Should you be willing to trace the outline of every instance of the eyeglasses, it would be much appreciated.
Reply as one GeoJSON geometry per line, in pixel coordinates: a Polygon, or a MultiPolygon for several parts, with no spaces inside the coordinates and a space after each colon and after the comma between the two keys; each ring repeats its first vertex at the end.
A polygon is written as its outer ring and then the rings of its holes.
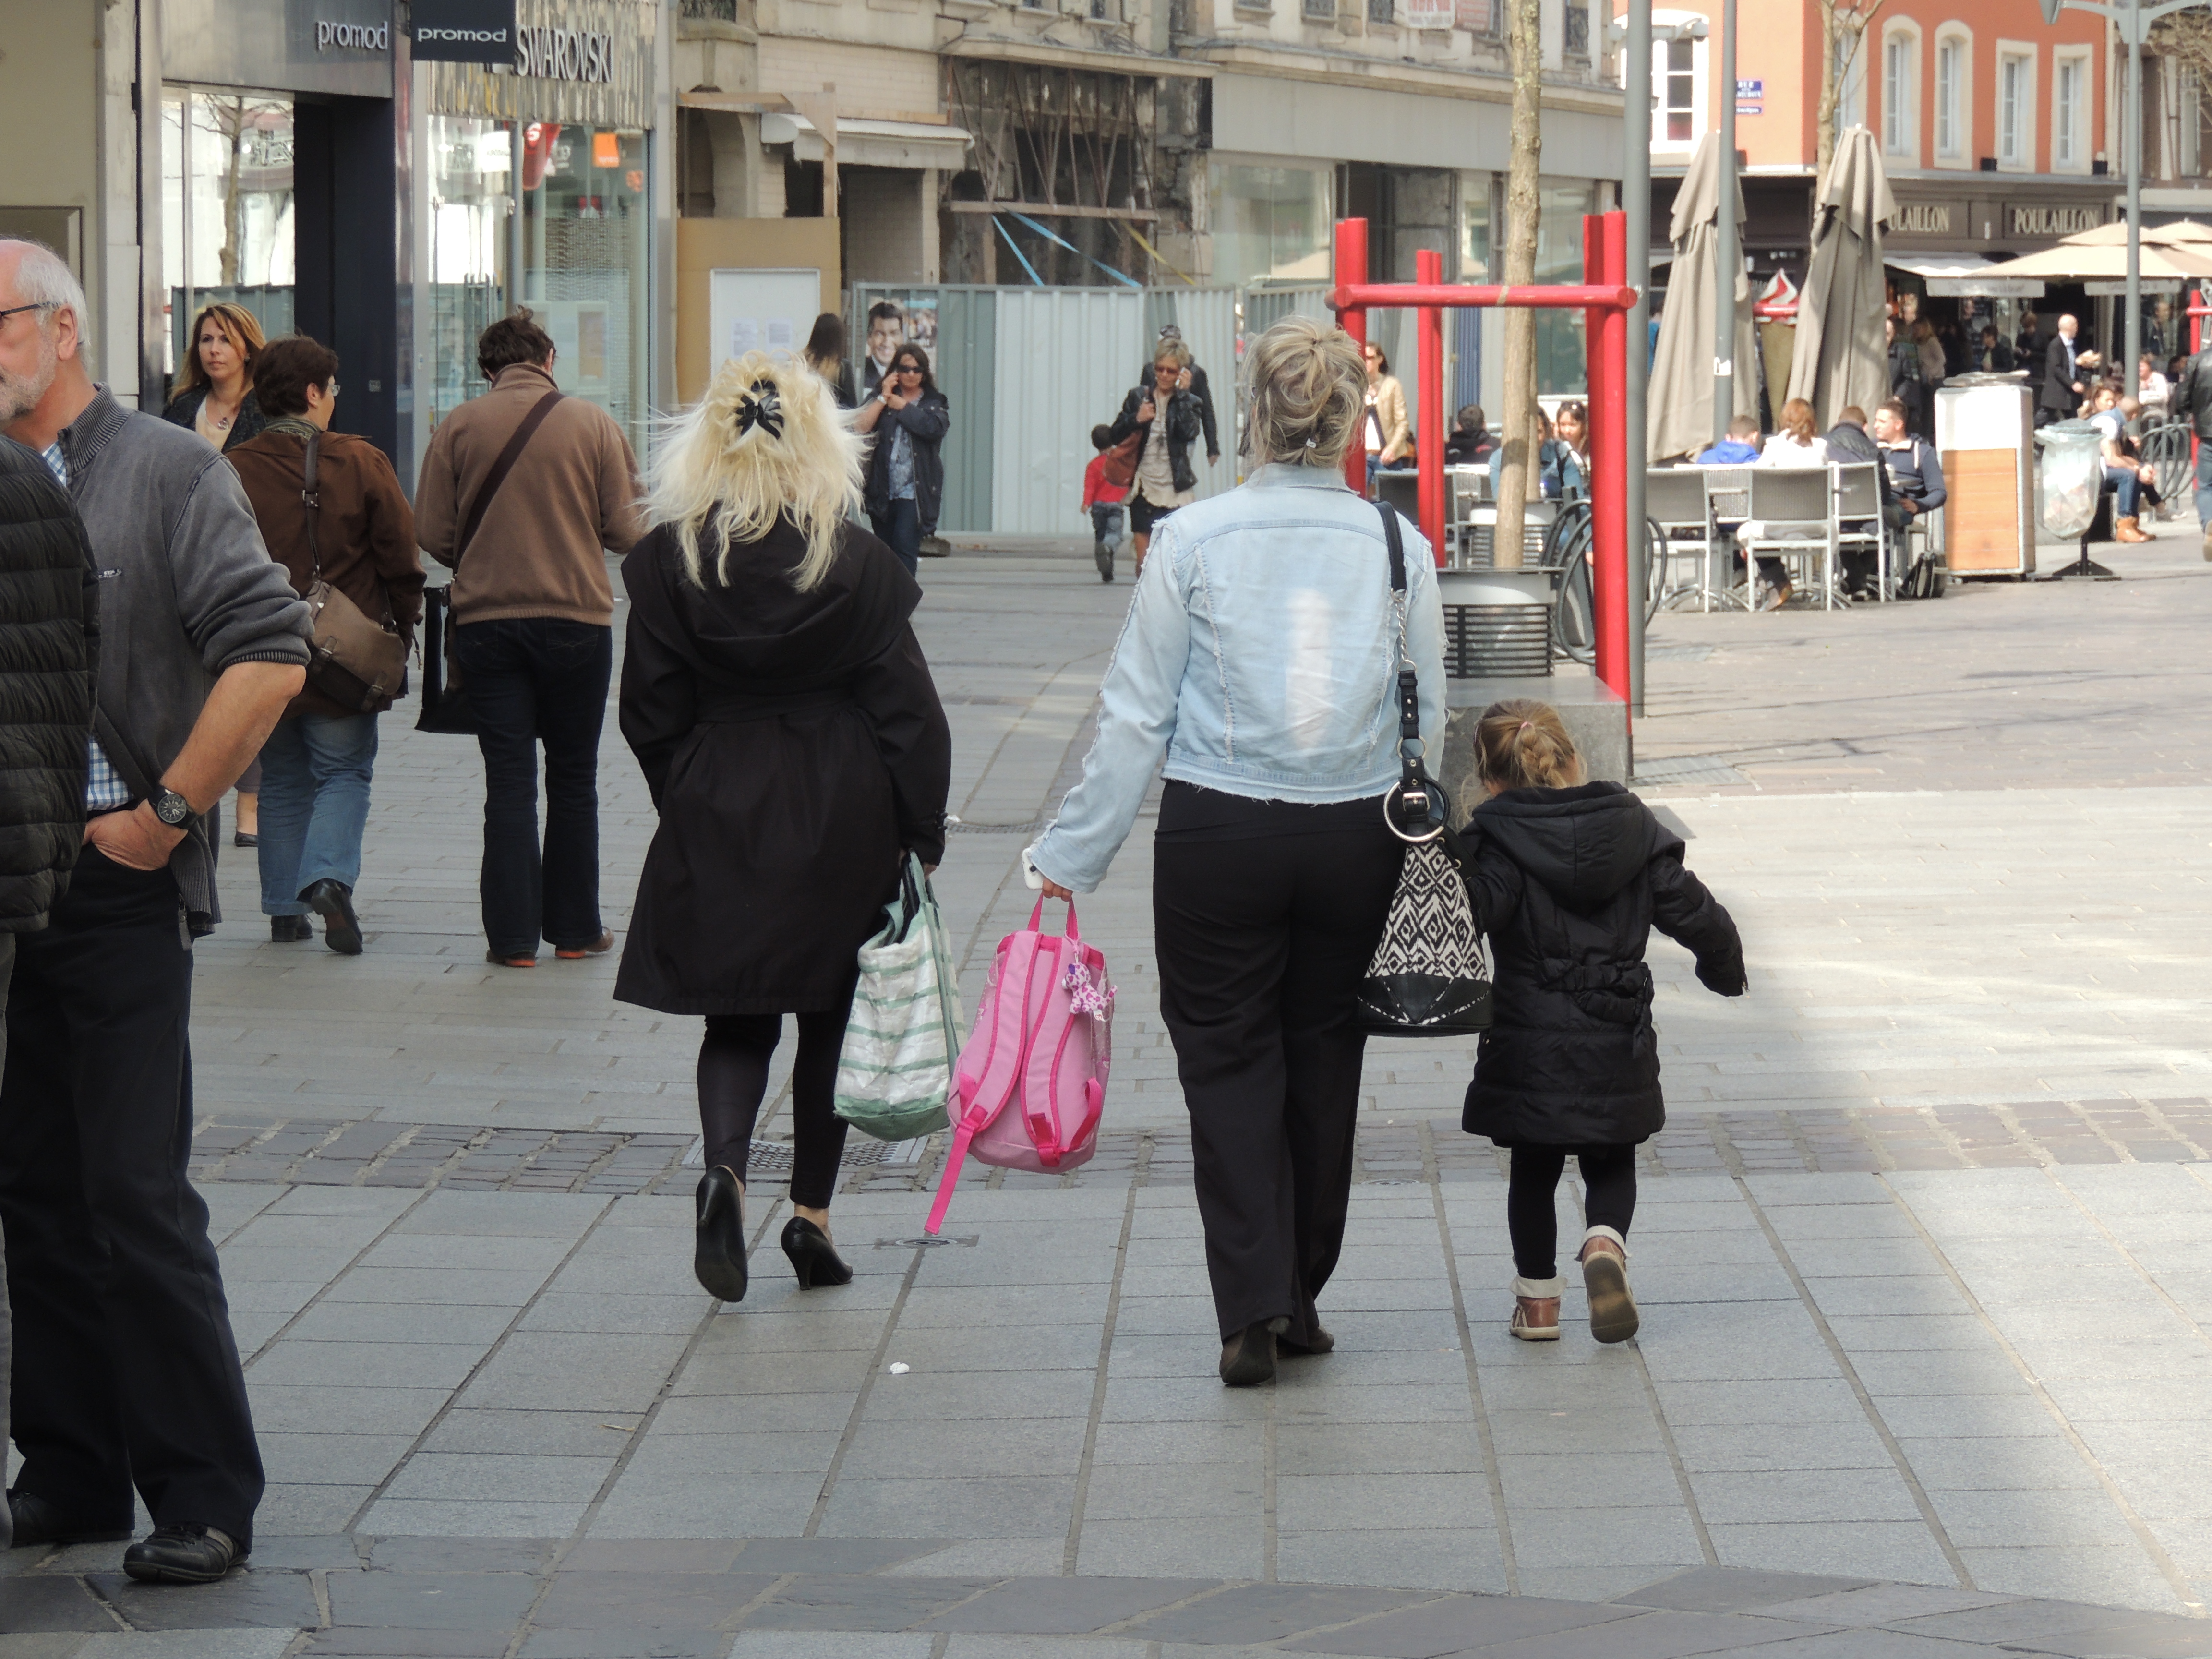
{"type": "Polygon", "coordinates": [[[34,302],[0,310],[0,326],[3,326],[9,319],[20,313],[38,311],[56,308],[59,302],[34,302]]]}
{"type": "Polygon", "coordinates": [[[890,373],[896,375],[906,375],[921,376],[923,371],[920,366],[908,363],[902,363],[894,367],[890,373]]]}

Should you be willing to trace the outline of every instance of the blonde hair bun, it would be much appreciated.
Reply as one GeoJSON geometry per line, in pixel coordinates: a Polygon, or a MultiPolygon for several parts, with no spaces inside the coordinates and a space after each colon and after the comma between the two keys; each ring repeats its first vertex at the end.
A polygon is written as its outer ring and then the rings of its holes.
{"type": "Polygon", "coordinates": [[[1474,738],[1476,773],[1484,781],[1499,790],[1533,787],[1568,787],[1582,781],[1582,761],[1559,715],[1551,705],[1533,699],[1510,699],[1486,707],[1477,724],[1474,738]]]}
{"type": "Polygon", "coordinates": [[[1286,463],[1340,469],[1357,436],[1365,405],[1365,368],[1358,347],[1344,331],[1316,319],[1296,315],[1283,318],[1262,333],[1246,355],[1246,380],[1249,411],[1241,452],[1260,463],[1286,463]]]}

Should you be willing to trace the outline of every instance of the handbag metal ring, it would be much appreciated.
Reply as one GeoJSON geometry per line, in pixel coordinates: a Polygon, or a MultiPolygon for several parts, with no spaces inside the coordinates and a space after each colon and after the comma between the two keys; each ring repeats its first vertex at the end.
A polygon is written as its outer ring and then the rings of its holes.
{"type": "Polygon", "coordinates": [[[1426,834],[1416,836],[1408,834],[1400,828],[1391,811],[1392,799],[1402,795],[1404,786],[1401,781],[1391,787],[1383,799],[1382,810],[1386,825],[1395,836],[1408,845],[1422,845],[1437,840],[1442,836],[1444,826],[1441,823],[1426,834]]]}

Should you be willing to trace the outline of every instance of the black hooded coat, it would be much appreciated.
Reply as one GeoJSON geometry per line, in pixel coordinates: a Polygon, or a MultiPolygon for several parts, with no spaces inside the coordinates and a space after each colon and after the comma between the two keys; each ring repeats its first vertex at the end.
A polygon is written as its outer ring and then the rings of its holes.
{"type": "MultiPolygon", "coordinates": [[[[677,1014],[726,1015],[820,1011],[838,1007],[851,991],[859,946],[879,929],[907,849],[933,866],[943,858],[951,756],[948,723],[909,620],[921,593],[888,546],[857,526],[842,526],[836,560],[817,588],[800,593],[790,580],[805,546],[787,518],[760,540],[732,551],[726,577],[702,590],[685,575],[676,536],[665,526],[647,533],[623,560],[630,606],[619,705],[619,726],[639,761],[660,820],[647,854],[614,993],[618,1000],[677,1014]]],[[[719,547],[702,545],[711,574],[719,547]]]]}
{"type": "Polygon", "coordinates": [[[1479,805],[1462,835],[1462,861],[1477,921],[1489,937],[1494,957],[1494,1025],[1482,1036],[1462,1127],[1504,1146],[1592,1146],[1640,1144],[1665,1123],[1653,1011],[1654,980],[1644,956],[1654,926],[1694,953],[1699,981],[1721,995],[1741,995],[1746,985],[1741,942],[1732,918],[1683,863],[1684,844],[1620,783],[1595,782],[1571,788],[1507,790],[1479,805]]]}

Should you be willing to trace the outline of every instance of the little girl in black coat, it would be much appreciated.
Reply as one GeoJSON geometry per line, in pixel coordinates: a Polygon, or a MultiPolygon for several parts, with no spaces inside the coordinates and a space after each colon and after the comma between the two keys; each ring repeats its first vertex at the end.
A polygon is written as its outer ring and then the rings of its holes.
{"type": "Polygon", "coordinates": [[[1620,783],[1583,783],[1581,762],[1556,711],[1539,701],[1513,700],[1490,705],[1476,728],[1476,773],[1486,794],[1462,833],[1462,864],[1476,920],[1489,938],[1494,959],[1494,1024],[1482,1036],[1462,1127],[1512,1151],[1507,1215],[1517,1275],[1512,1335],[1528,1340],[1557,1340],[1563,1280],[1557,1276],[1554,1191],[1568,1154],[1577,1158],[1584,1186],[1587,1229],[1579,1254],[1595,1340],[1619,1343],[1635,1334],[1639,1319],[1626,1282],[1625,1244],[1636,1200],[1635,1148],[1665,1124],[1645,945],[1653,926],[1693,952],[1698,980],[1716,994],[1736,997],[1747,988],[1741,942],[1731,917],[1683,864],[1684,842],[1620,783]]]}

